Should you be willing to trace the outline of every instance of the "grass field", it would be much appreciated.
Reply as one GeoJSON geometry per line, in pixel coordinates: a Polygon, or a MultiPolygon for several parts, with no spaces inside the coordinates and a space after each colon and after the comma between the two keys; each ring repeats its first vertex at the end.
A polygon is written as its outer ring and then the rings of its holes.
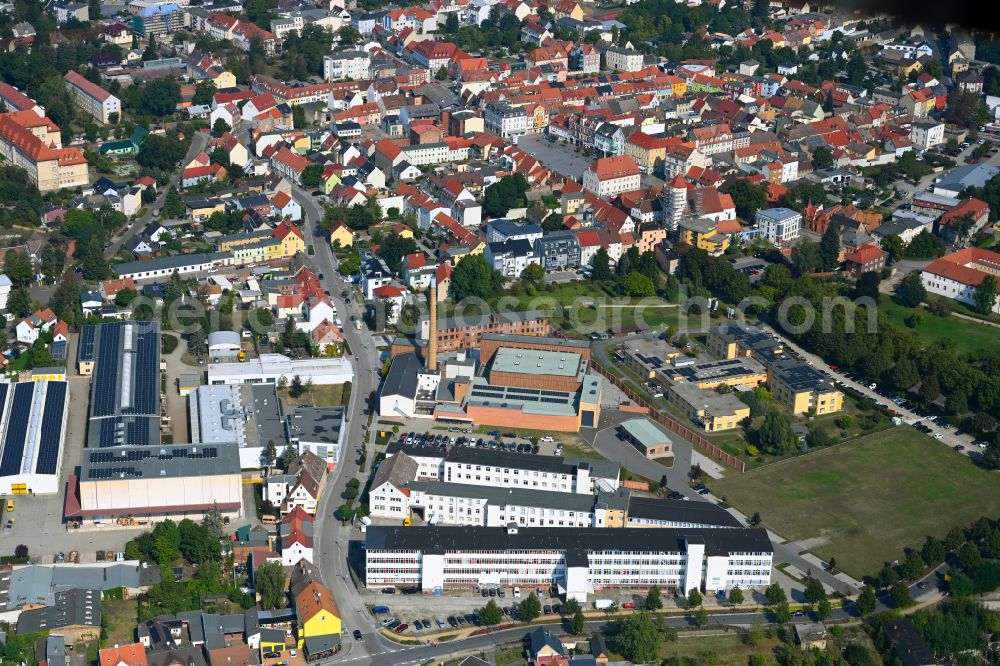
{"type": "Polygon", "coordinates": [[[915,311],[898,304],[883,296],[878,308],[895,324],[914,333],[928,344],[944,341],[950,341],[955,345],[955,349],[960,352],[970,352],[984,350],[1000,353],[1000,330],[995,327],[955,317],[940,317],[932,314],[926,310],[921,310],[923,321],[916,328],[911,329],[905,325],[905,319],[915,311]]]}
{"type": "Polygon", "coordinates": [[[809,540],[810,550],[825,559],[835,556],[839,568],[856,577],[875,573],[882,563],[900,557],[905,546],[919,546],[927,535],[942,537],[954,526],[963,525],[982,516],[994,516],[1000,511],[1000,476],[983,471],[961,455],[929,437],[903,426],[738,476],[711,481],[712,491],[745,513],[760,512],[765,525],[788,539],[809,540]]]}
{"type": "Polygon", "coordinates": [[[108,645],[121,644],[129,644],[135,641],[135,632],[137,621],[137,604],[135,598],[119,600],[109,599],[102,601],[102,612],[107,624],[107,638],[104,642],[108,645]]]}
{"type": "Polygon", "coordinates": [[[345,393],[346,384],[339,385],[316,385],[305,391],[297,398],[291,398],[290,389],[279,389],[278,393],[286,411],[297,406],[305,406],[326,407],[343,405],[349,398],[349,392],[345,393]]]}
{"type": "Polygon", "coordinates": [[[700,666],[731,665],[745,665],[752,654],[770,654],[779,641],[773,638],[766,638],[754,647],[745,643],[738,632],[732,632],[728,634],[716,635],[686,636],[683,633],[677,641],[661,643],[659,657],[664,660],[673,657],[689,659],[700,666]]]}

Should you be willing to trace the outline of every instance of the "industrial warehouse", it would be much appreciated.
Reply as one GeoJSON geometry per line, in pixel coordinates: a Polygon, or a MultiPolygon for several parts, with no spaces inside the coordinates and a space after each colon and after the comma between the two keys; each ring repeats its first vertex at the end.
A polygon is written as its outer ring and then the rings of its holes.
{"type": "Polygon", "coordinates": [[[517,423],[519,427],[547,431],[576,432],[582,427],[596,427],[599,418],[602,393],[602,378],[588,373],[590,358],[589,349],[584,350],[585,343],[575,343],[560,339],[541,337],[549,327],[528,329],[539,336],[478,331],[474,337],[482,345],[468,348],[444,347],[453,350],[438,357],[439,333],[436,311],[436,283],[431,283],[429,334],[425,350],[419,345],[394,345],[394,354],[391,365],[378,394],[379,415],[389,417],[419,417],[444,421],[503,426],[517,423]]]}
{"type": "Polygon", "coordinates": [[[91,395],[87,445],[91,448],[130,445],[154,445],[160,443],[160,326],[158,322],[125,321],[121,322],[85,326],[81,331],[78,355],[78,368],[81,374],[91,374],[91,395]]]}
{"type": "Polygon", "coordinates": [[[65,509],[65,517],[95,524],[103,524],[125,518],[139,521],[148,520],[199,518],[215,506],[225,516],[235,517],[241,513],[242,491],[238,451],[235,443],[220,443],[212,445],[178,444],[106,447],[84,450],[79,477],[70,477],[65,509]]]}
{"type": "Polygon", "coordinates": [[[385,586],[414,586],[434,594],[446,589],[498,586],[557,586],[560,594],[581,602],[601,587],[645,589],[654,586],[679,593],[699,587],[709,594],[738,587],[760,589],[770,584],[773,547],[765,530],[748,528],[712,529],[582,529],[525,528],[512,525],[505,528],[483,527],[368,527],[365,546],[365,583],[370,589],[385,586]]]}
{"type": "Polygon", "coordinates": [[[59,472],[61,464],[66,425],[68,399],[67,382],[43,380],[14,383],[0,383],[0,495],[37,494],[51,494],[60,490],[59,472]]]}

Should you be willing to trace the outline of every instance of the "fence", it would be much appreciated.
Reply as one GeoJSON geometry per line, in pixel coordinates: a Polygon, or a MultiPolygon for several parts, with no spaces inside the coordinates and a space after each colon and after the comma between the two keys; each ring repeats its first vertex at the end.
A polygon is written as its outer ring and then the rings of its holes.
{"type": "Polygon", "coordinates": [[[621,379],[603,367],[596,359],[592,359],[591,364],[592,368],[622,391],[628,398],[647,410],[647,414],[661,425],[691,442],[708,455],[729,465],[741,473],[745,472],[746,464],[743,460],[724,451],[696,432],[685,426],[661,411],[656,409],[643,397],[621,379]]]}

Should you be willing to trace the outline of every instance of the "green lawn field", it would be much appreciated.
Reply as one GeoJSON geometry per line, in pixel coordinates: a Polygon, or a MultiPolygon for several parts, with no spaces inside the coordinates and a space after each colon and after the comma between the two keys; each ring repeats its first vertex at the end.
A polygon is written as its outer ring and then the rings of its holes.
{"type": "Polygon", "coordinates": [[[810,550],[825,559],[835,557],[839,568],[856,577],[877,572],[883,562],[900,558],[904,547],[921,545],[927,535],[942,537],[954,526],[964,525],[984,515],[995,516],[1000,512],[1000,475],[982,471],[961,454],[905,425],[852,442],[738,475],[710,482],[711,490],[748,515],[759,511],[764,524],[787,539],[808,540],[810,550]]]}
{"type": "Polygon", "coordinates": [[[891,322],[906,330],[912,331],[927,344],[948,340],[954,343],[956,350],[960,352],[972,352],[982,350],[1000,352],[1000,329],[987,324],[974,322],[954,316],[944,317],[937,316],[924,309],[920,310],[923,320],[916,328],[911,329],[905,325],[905,319],[915,311],[893,302],[890,298],[883,296],[878,309],[885,314],[891,322]]]}

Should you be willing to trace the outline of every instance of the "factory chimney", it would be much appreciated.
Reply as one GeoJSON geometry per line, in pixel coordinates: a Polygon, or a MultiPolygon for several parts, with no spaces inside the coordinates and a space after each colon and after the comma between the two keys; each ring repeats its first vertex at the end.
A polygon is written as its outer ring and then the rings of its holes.
{"type": "Polygon", "coordinates": [[[428,370],[433,372],[437,370],[437,292],[436,275],[432,277],[430,289],[430,313],[428,346],[427,365],[428,370]]]}

